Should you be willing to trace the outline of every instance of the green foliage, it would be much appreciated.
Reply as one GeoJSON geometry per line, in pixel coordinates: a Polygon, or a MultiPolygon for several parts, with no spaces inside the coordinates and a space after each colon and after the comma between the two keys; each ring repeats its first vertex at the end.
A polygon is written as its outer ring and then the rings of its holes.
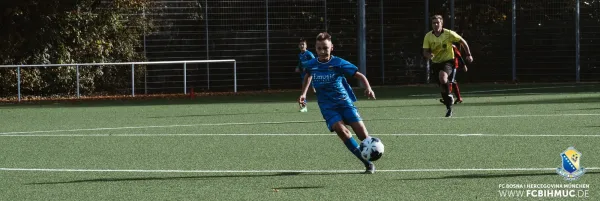
{"type": "MultiPolygon", "coordinates": [[[[146,33],[150,33],[154,27],[150,19],[142,14],[144,8],[149,4],[149,0],[116,0],[104,2],[97,0],[23,0],[0,2],[0,27],[4,27],[0,31],[0,52],[0,63],[5,64],[57,64],[80,63],[121,62],[145,60],[144,56],[135,48],[140,45],[139,39],[146,33]]],[[[76,87],[76,67],[65,67],[21,68],[22,94],[74,94],[76,87]]],[[[125,89],[131,85],[131,68],[127,66],[91,66],[89,67],[80,67],[80,81],[82,93],[105,92],[116,92],[116,89],[125,89]]],[[[16,69],[0,69],[0,97],[16,93],[16,69]]],[[[136,74],[139,80],[143,74],[143,68],[136,68],[136,74]]]]}

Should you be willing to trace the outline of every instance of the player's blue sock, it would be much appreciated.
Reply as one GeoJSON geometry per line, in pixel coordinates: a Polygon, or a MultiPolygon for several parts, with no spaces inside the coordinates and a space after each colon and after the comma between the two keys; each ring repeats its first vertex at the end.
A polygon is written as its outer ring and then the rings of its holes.
{"type": "Polygon", "coordinates": [[[361,156],[361,155],[358,143],[356,142],[354,138],[350,137],[352,138],[347,139],[344,143],[350,152],[351,152],[364,163],[365,166],[369,165],[369,162],[361,156]]]}

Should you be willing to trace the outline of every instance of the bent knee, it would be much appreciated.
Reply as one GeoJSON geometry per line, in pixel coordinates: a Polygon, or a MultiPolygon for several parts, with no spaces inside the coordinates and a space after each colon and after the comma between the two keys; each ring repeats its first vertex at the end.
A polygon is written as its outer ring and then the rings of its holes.
{"type": "Polygon", "coordinates": [[[448,82],[448,74],[445,72],[440,72],[439,77],[439,79],[440,83],[445,84],[449,83],[448,82]]]}
{"type": "Polygon", "coordinates": [[[338,131],[346,133],[349,133],[349,131],[343,122],[344,121],[339,121],[335,123],[334,124],[332,128],[337,132],[338,131]]]}
{"type": "Polygon", "coordinates": [[[366,127],[362,121],[360,121],[356,122],[350,123],[350,125],[357,136],[361,141],[368,137],[369,135],[367,130],[366,127]]]}

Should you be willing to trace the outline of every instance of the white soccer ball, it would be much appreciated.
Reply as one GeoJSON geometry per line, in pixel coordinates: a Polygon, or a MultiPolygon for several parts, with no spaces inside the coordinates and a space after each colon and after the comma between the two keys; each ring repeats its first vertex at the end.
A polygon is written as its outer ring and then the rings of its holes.
{"type": "Polygon", "coordinates": [[[367,160],[371,161],[375,161],[381,158],[384,152],[384,146],[382,142],[379,138],[372,137],[368,137],[360,143],[360,149],[362,157],[367,160]]]}

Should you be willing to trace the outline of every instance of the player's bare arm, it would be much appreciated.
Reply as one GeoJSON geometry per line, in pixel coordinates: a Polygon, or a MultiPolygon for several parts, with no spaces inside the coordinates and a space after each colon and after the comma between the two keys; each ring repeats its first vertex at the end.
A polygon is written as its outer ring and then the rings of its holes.
{"type": "Polygon", "coordinates": [[[461,46],[465,48],[466,52],[466,59],[468,62],[472,62],[473,60],[473,58],[471,54],[470,48],[468,44],[465,40],[461,38],[460,42],[461,46]]]}
{"type": "Polygon", "coordinates": [[[310,85],[309,83],[311,83],[312,79],[312,74],[309,73],[305,76],[302,88],[302,91],[301,95],[298,100],[298,103],[302,105],[305,104],[306,96],[306,94],[310,85]]]}
{"type": "Polygon", "coordinates": [[[366,88],[365,91],[365,95],[370,98],[375,99],[375,94],[372,89],[368,80],[362,73],[358,72],[357,71],[353,77],[361,81],[366,88]]]}
{"type": "Polygon", "coordinates": [[[427,58],[427,59],[431,59],[433,56],[432,52],[431,54],[431,49],[429,48],[423,48],[423,56],[427,58]]]}

